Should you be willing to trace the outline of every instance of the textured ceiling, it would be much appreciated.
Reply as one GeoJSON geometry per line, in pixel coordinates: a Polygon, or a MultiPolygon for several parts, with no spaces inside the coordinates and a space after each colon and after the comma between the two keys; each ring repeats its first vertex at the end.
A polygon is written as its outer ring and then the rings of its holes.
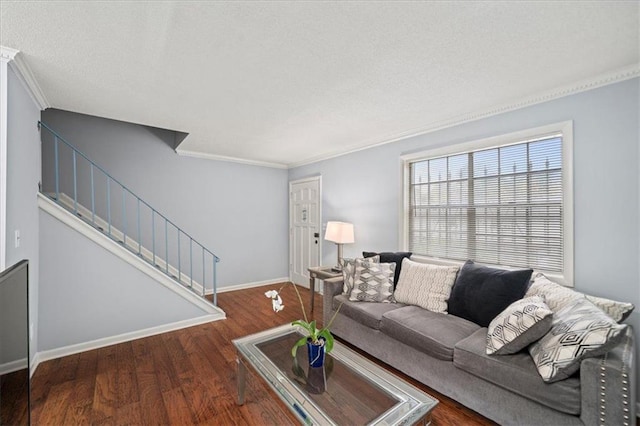
{"type": "Polygon", "coordinates": [[[141,2],[16,2],[1,1],[0,45],[20,50],[51,107],[190,133],[178,149],[259,162],[294,165],[368,146],[429,129],[460,117],[490,110],[573,84],[625,69],[636,69],[640,61],[639,2],[586,1],[438,2],[220,2],[187,1],[141,2]]]}

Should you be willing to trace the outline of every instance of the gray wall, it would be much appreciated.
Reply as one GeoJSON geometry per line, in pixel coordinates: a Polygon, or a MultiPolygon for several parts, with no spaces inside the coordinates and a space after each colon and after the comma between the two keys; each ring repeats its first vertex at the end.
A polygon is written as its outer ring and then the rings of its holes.
{"type": "MultiPolygon", "coordinates": [[[[24,267],[19,267],[6,274],[0,284],[0,371],[5,370],[2,365],[18,361],[24,362],[28,361],[28,270],[24,267]]],[[[11,371],[24,368],[24,366],[12,366],[11,371]]]]}
{"type": "Polygon", "coordinates": [[[42,210],[39,214],[41,255],[40,260],[41,286],[40,299],[47,302],[40,305],[40,327],[39,352],[104,338],[202,316],[206,313],[161,284],[42,210]]]}
{"type": "MultiPolygon", "coordinates": [[[[575,288],[586,293],[635,303],[637,309],[626,322],[633,325],[636,331],[640,330],[640,251],[639,246],[640,218],[639,212],[640,180],[639,162],[640,78],[615,84],[393,143],[289,170],[289,180],[321,174],[323,185],[323,220],[342,220],[354,223],[356,244],[344,246],[345,256],[355,256],[363,250],[378,251],[399,249],[399,206],[401,194],[401,155],[431,148],[494,136],[567,120],[574,120],[574,218],[575,288]]],[[[335,256],[335,245],[323,244],[323,264],[332,264],[335,256]]]]}
{"type": "Polygon", "coordinates": [[[40,179],[40,137],[37,127],[40,111],[14,72],[9,68],[8,77],[8,113],[7,180],[7,219],[6,264],[10,266],[23,259],[29,259],[29,306],[30,322],[35,330],[30,349],[30,360],[34,356],[38,347],[38,338],[39,262],[39,226],[37,201],[38,183],[40,179]],[[14,230],[20,230],[21,240],[19,249],[14,246],[14,230]]]}
{"type": "MultiPolygon", "coordinates": [[[[288,219],[287,170],[276,169],[178,156],[173,150],[175,132],[153,128],[58,110],[50,109],[42,112],[42,120],[96,163],[222,259],[218,266],[218,287],[270,280],[288,276],[288,219]]],[[[47,167],[53,155],[48,141],[43,136],[43,181],[47,183],[44,190],[50,191],[53,173],[51,167],[47,167]]],[[[66,188],[70,188],[70,169],[60,172],[66,188]]],[[[79,188],[85,207],[91,204],[87,201],[88,186],[79,188]]],[[[104,189],[99,190],[96,204],[104,203],[104,189]]],[[[143,232],[146,247],[151,248],[150,234],[143,232]]],[[[182,244],[181,255],[183,259],[187,252],[182,244]]],[[[136,221],[132,216],[127,219],[130,225],[136,221]]],[[[116,211],[122,202],[115,200],[116,211]]],[[[115,213],[112,220],[119,221],[119,216],[115,213]]],[[[158,225],[159,234],[163,236],[163,229],[158,225]]],[[[178,250],[170,247],[169,252],[174,253],[178,250]]],[[[144,230],[152,229],[143,223],[144,230]]],[[[60,150],[61,160],[66,155],[60,150]]],[[[196,264],[193,270],[200,270],[196,264]]],[[[126,216],[134,214],[131,210],[126,216]]]]}

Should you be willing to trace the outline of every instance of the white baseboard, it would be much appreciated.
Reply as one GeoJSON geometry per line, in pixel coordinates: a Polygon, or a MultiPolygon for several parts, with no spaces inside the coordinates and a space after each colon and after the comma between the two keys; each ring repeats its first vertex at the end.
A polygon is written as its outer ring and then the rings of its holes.
{"type": "Polygon", "coordinates": [[[0,365],[0,375],[11,373],[17,371],[27,368],[28,363],[26,358],[17,360],[1,364],[0,365]]]}
{"type": "MultiPolygon", "coordinates": [[[[267,280],[241,284],[221,287],[216,289],[219,294],[220,293],[239,290],[246,289],[280,283],[289,282],[289,277],[283,277],[267,280]]],[[[212,294],[212,290],[210,290],[207,294],[212,294]]]]}
{"type": "Polygon", "coordinates": [[[31,371],[32,376],[40,363],[46,361],[87,351],[155,335],[210,322],[225,319],[224,313],[219,314],[210,314],[195,318],[140,330],[72,345],[44,351],[36,353],[32,361],[31,371]]]}
{"type": "Polygon", "coordinates": [[[30,366],[30,378],[32,378],[35,372],[37,367],[40,362],[39,354],[37,353],[36,352],[30,362],[29,368],[30,366]]]}
{"type": "MultiPolygon", "coordinates": [[[[95,340],[54,349],[38,352],[36,353],[31,361],[30,372],[32,376],[40,363],[46,361],[82,352],[129,341],[150,336],[180,329],[226,318],[226,316],[221,309],[219,314],[213,314],[207,315],[193,319],[181,321],[160,326],[95,340]]],[[[241,290],[275,284],[290,282],[289,277],[282,277],[272,279],[222,287],[217,289],[218,293],[241,290]]],[[[213,294],[211,289],[207,294],[213,294]]]]}

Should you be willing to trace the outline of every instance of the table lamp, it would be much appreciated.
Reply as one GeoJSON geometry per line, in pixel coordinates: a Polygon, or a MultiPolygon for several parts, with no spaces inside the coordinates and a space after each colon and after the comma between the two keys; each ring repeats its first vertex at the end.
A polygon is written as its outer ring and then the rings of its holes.
{"type": "Polygon", "coordinates": [[[343,244],[354,243],[354,231],[353,224],[349,223],[334,221],[329,221],[327,224],[325,236],[325,240],[336,243],[337,247],[337,265],[331,269],[336,272],[342,272],[342,267],[340,263],[343,254],[342,247],[343,244]]]}

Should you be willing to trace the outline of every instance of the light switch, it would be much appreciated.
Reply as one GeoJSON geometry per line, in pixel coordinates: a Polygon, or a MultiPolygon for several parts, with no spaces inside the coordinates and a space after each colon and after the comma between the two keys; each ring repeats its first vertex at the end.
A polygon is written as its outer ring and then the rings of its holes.
{"type": "Polygon", "coordinates": [[[20,232],[19,230],[15,230],[15,239],[14,243],[15,247],[16,248],[20,247],[20,232]]]}

